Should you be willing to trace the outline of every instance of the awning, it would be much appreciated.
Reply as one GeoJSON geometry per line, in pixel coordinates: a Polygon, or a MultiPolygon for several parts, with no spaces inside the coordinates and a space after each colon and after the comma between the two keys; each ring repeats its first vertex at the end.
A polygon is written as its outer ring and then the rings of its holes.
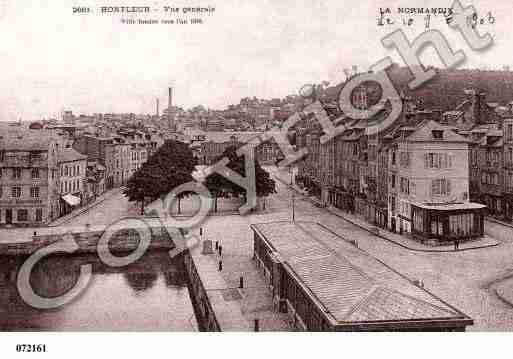
{"type": "Polygon", "coordinates": [[[79,197],[69,194],[67,194],[61,197],[67,203],[72,206],[76,206],[80,204],[81,200],[79,197]]]}
{"type": "Polygon", "coordinates": [[[412,202],[411,204],[415,206],[419,207],[423,209],[443,211],[460,210],[474,210],[486,208],[486,206],[482,204],[478,203],[471,202],[455,203],[437,204],[417,203],[412,202]]]}

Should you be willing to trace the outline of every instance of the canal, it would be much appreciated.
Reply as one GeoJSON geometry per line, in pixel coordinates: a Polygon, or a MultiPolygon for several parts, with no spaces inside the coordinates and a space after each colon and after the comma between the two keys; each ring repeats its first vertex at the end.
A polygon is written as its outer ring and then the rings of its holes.
{"type": "Polygon", "coordinates": [[[148,252],[148,253],[129,266],[118,268],[112,268],[103,264],[96,255],[86,255],[74,257],[48,257],[40,261],[32,271],[31,282],[36,293],[44,297],[53,297],[63,294],[76,283],[80,272],[80,265],[91,263],[93,270],[92,279],[83,293],[69,303],[59,308],[48,310],[35,309],[24,303],[18,293],[16,285],[16,276],[23,262],[20,258],[0,258],[0,331],[24,331],[28,330],[47,331],[188,331],[197,330],[197,324],[187,286],[187,279],[180,259],[171,259],[166,251],[148,252]]]}

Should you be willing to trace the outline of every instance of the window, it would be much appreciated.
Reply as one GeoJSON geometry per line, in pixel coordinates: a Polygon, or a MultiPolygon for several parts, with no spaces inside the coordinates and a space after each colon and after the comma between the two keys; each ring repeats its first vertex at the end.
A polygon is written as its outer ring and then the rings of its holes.
{"type": "Polygon", "coordinates": [[[425,168],[438,169],[447,169],[452,167],[452,157],[454,157],[450,154],[442,153],[426,153],[425,156],[425,168]]]}
{"type": "Polygon", "coordinates": [[[17,221],[22,222],[27,221],[28,219],[28,211],[25,209],[19,209],[17,212],[17,221]]]}
{"type": "Polygon", "coordinates": [[[396,199],[393,195],[390,199],[391,201],[391,211],[394,212],[395,212],[396,204],[396,199]]]}
{"type": "Polygon", "coordinates": [[[40,192],[40,188],[38,187],[32,187],[30,190],[30,194],[32,198],[39,198],[40,192]]]}
{"type": "Polygon", "coordinates": [[[3,188],[0,184],[0,199],[2,197],[3,193],[3,188]]]}
{"type": "Polygon", "coordinates": [[[433,196],[444,196],[449,195],[451,191],[450,180],[446,179],[437,179],[432,181],[431,186],[431,192],[433,196]]]}
{"type": "Polygon", "coordinates": [[[443,130],[432,130],[432,135],[433,139],[443,139],[443,130]]]}
{"type": "Polygon", "coordinates": [[[414,229],[420,232],[424,232],[424,222],[422,214],[422,212],[416,211],[413,212],[413,215],[414,229]]]}
{"type": "Polygon", "coordinates": [[[401,167],[405,168],[409,167],[411,154],[410,152],[400,152],[399,157],[399,162],[401,167]]]}
{"type": "Polygon", "coordinates": [[[21,192],[22,194],[21,187],[15,186],[17,187],[12,187],[12,191],[11,193],[13,198],[17,198],[21,197],[21,192]]]}
{"type": "Polygon", "coordinates": [[[30,152],[30,159],[33,160],[39,160],[41,157],[41,153],[39,152],[30,152]]]}
{"type": "Polygon", "coordinates": [[[34,168],[33,170],[32,168],[31,175],[32,179],[36,179],[40,178],[40,173],[38,168],[34,168]]]}
{"type": "Polygon", "coordinates": [[[494,173],[492,179],[493,177],[493,184],[495,185],[499,185],[499,175],[496,173],[494,173]]]}
{"type": "Polygon", "coordinates": [[[41,208],[37,208],[35,212],[35,219],[37,222],[41,222],[42,220],[42,210],[41,208]]]}
{"type": "Polygon", "coordinates": [[[449,224],[450,234],[454,236],[467,236],[473,233],[473,229],[474,217],[472,213],[467,214],[453,215],[449,217],[449,224]]]}
{"type": "Polygon", "coordinates": [[[432,216],[431,227],[431,233],[434,235],[443,235],[443,226],[442,217],[434,216],[433,218],[432,216]]]}
{"type": "Polygon", "coordinates": [[[21,168],[13,168],[13,177],[14,179],[18,179],[21,178],[21,168]]]}
{"type": "Polygon", "coordinates": [[[405,194],[409,194],[409,182],[408,178],[405,178],[401,177],[400,180],[400,192],[405,194]]]}

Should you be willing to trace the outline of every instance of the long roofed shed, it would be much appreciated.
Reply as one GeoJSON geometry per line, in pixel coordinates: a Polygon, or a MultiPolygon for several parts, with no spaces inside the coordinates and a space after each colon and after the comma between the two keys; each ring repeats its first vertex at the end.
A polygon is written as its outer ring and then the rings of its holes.
{"type": "MultiPolygon", "coordinates": [[[[304,291],[311,307],[302,316],[308,316],[310,312],[318,311],[324,317],[329,329],[336,330],[464,330],[465,326],[474,324],[472,319],[429,292],[415,284],[407,278],[371,255],[355,246],[322,225],[312,222],[272,222],[251,225],[255,235],[255,241],[262,241],[269,255],[278,258],[285,275],[281,277],[294,282],[304,291]]],[[[275,287],[275,295],[288,302],[288,306],[300,308],[303,304],[293,303],[296,297],[291,298],[286,288],[282,292],[275,287]]],[[[327,329],[324,327],[316,328],[315,323],[306,318],[301,318],[306,328],[312,330],[327,329]]],[[[264,262],[261,244],[255,244],[255,255],[264,262]]],[[[284,289],[288,284],[281,283],[284,289]]]]}

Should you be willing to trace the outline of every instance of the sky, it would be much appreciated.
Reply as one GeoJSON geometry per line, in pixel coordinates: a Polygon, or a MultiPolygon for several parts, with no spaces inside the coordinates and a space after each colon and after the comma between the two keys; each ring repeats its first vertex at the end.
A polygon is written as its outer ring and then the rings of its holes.
{"type": "MultiPolygon", "coordinates": [[[[396,51],[382,47],[381,38],[399,27],[403,29],[410,40],[423,32],[422,16],[416,16],[414,25],[407,27],[400,25],[397,7],[449,7],[452,1],[440,0],[360,0],[356,1],[332,0],[247,0],[131,1],[55,0],[0,0],[0,63],[3,78],[0,82],[0,121],[32,121],[50,117],[59,117],[62,110],[71,110],[75,113],[118,112],[155,113],[155,98],[160,98],[161,110],[167,103],[167,87],[174,86],[174,105],[188,108],[199,104],[219,110],[248,96],[263,98],[283,97],[297,92],[304,84],[325,81],[335,84],[346,78],[342,69],[357,65],[363,71],[386,55],[403,65],[396,51]],[[204,23],[193,25],[129,25],[120,23],[122,18],[160,19],[198,17],[189,15],[167,16],[161,12],[150,15],[108,15],[99,13],[100,6],[134,6],[166,7],[209,6],[217,8],[213,14],[200,16],[204,23]],[[376,26],[380,7],[391,7],[396,24],[385,27],[376,26]],[[72,14],[72,6],[88,6],[95,12],[91,14],[72,14]]],[[[465,43],[460,35],[443,23],[441,18],[433,19],[430,25],[445,34],[453,48],[465,50],[468,60],[462,67],[480,67],[501,68],[504,64],[513,67],[512,51],[513,47],[511,19],[512,7],[509,1],[495,0],[460,0],[463,5],[473,4],[481,17],[491,10],[496,24],[479,26],[480,31],[490,33],[494,38],[494,45],[485,52],[473,52],[465,43]]],[[[442,65],[431,49],[426,49],[421,57],[425,64],[442,65]]]]}

